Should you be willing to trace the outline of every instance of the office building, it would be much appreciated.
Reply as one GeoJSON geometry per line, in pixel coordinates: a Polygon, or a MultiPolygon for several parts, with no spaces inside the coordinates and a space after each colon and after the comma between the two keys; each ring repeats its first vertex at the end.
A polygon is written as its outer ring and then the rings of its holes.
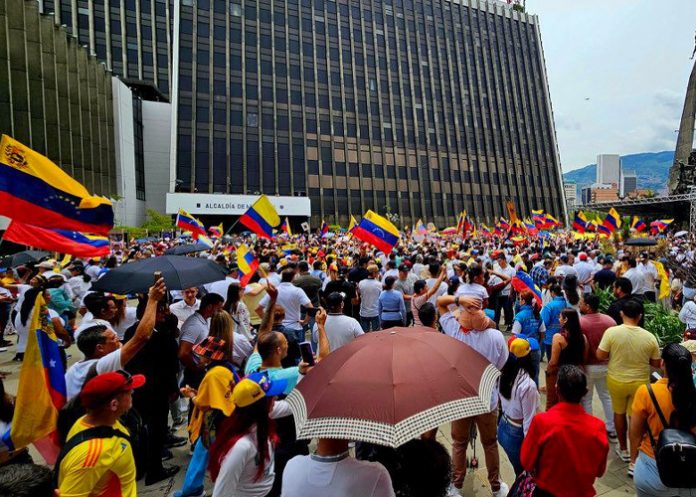
{"type": "Polygon", "coordinates": [[[621,167],[621,162],[619,154],[602,154],[597,156],[596,183],[603,184],[611,184],[620,185],[621,167]]]}
{"type": "Polygon", "coordinates": [[[312,224],[316,226],[322,219],[346,225],[350,214],[359,215],[369,209],[398,214],[401,225],[422,218],[443,226],[454,223],[463,208],[476,220],[490,222],[506,213],[505,200],[514,199],[522,215],[540,207],[560,219],[565,218],[565,203],[538,17],[518,12],[504,2],[429,0],[287,0],[199,0],[175,2],[173,41],[171,189],[173,201],[188,191],[193,205],[242,205],[243,196],[264,193],[284,199],[310,197],[312,224]],[[218,203],[209,199],[220,192],[218,203]]]}
{"type": "Polygon", "coordinates": [[[569,209],[568,210],[576,204],[577,198],[577,186],[576,182],[564,182],[564,192],[566,203],[569,209]]]}
{"type": "Polygon", "coordinates": [[[632,193],[637,189],[637,176],[635,172],[626,172],[622,171],[621,181],[620,196],[622,198],[628,196],[632,193]]]}
{"type": "Polygon", "coordinates": [[[603,184],[595,183],[582,189],[581,196],[582,204],[585,205],[606,202],[614,202],[618,200],[618,195],[619,191],[616,184],[603,184]]]}
{"type": "MultiPolygon", "coordinates": [[[[171,72],[172,46],[171,42],[173,3],[167,0],[39,0],[43,13],[53,13],[56,24],[65,26],[69,33],[77,39],[77,43],[87,49],[89,54],[94,54],[101,61],[117,76],[129,80],[141,80],[154,83],[163,95],[168,95],[171,87],[171,72]]],[[[194,0],[181,0],[190,3],[194,0]]]]}
{"type": "Polygon", "coordinates": [[[56,25],[52,16],[39,14],[38,3],[21,0],[0,0],[0,100],[0,133],[6,134],[49,158],[95,194],[107,195],[116,194],[116,168],[113,120],[112,75],[72,37],[63,29],[56,25]]]}

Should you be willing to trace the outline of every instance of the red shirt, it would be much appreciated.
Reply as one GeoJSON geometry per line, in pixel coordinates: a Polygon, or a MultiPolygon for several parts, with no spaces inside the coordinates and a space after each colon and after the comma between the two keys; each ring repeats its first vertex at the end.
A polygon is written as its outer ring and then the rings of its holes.
{"type": "Polygon", "coordinates": [[[605,331],[610,327],[616,326],[614,319],[607,315],[599,312],[580,316],[580,324],[582,332],[587,338],[590,347],[587,364],[590,365],[607,365],[609,360],[601,361],[596,358],[596,351],[605,331]]]}
{"type": "Polygon", "coordinates": [[[546,412],[537,414],[533,419],[522,446],[521,455],[521,465],[533,474],[538,487],[558,497],[593,497],[596,493],[593,486],[595,478],[600,477],[605,471],[609,446],[604,422],[597,418],[586,413],[581,405],[561,402],[546,412]]]}

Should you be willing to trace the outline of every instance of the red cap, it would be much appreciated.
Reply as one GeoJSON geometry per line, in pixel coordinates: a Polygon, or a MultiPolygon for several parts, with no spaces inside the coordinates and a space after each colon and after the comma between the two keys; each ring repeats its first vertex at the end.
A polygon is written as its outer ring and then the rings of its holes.
{"type": "Polygon", "coordinates": [[[131,375],[125,371],[120,371],[104,373],[96,376],[85,383],[80,394],[80,398],[83,405],[87,408],[99,405],[101,403],[112,398],[117,394],[139,388],[145,384],[146,380],[145,376],[140,374],[131,375]]]}
{"type": "Polygon", "coordinates": [[[582,261],[584,261],[588,259],[588,257],[586,253],[580,253],[579,255],[579,259],[582,261]]]}

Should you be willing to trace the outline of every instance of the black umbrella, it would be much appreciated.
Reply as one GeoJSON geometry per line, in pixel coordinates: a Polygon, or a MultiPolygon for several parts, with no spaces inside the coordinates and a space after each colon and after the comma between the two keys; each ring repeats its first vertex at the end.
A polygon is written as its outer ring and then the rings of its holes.
{"type": "Polygon", "coordinates": [[[25,251],[18,252],[14,254],[3,257],[0,261],[0,267],[15,267],[29,263],[36,262],[50,255],[47,251],[31,250],[23,250],[25,251]]]}
{"type": "Polygon", "coordinates": [[[182,255],[209,250],[208,246],[202,243],[198,243],[194,244],[190,244],[180,245],[170,248],[165,251],[165,255],[182,255]]]}
{"type": "Polygon", "coordinates": [[[154,280],[153,273],[157,271],[161,272],[165,280],[165,284],[169,290],[181,290],[186,288],[195,287],[212,282],[222,280],[226,277],[226,270],[219,265],[207,259],[170,255],[166,255],[125,264],[109,271],[93,284],[92,289],[122,294],[135,293],[146,293],[154,280]]]}
{"type": "Polygon", "coordinates": [[[623,245],[632,246],[652,246],[657,245],[657,241],[651,238],[643,237],[633,237],[635,238],[630,238],[625,241],[623,245]]]}

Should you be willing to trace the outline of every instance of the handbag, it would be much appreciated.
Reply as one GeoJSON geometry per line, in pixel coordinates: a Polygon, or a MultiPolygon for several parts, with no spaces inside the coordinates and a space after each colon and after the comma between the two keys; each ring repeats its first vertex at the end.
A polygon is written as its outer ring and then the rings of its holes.
{"type": "Polygon", "coordinates": [[[647,384],[647,389],[664,428],[661,432],[656,442],[650,430],[648,432],[653,449],[656,463],[661,482],[667,487],[676,488],[696,488],[696,474],[693,470],[696,465],[696,437],[689,431],[671,428],[664,415],[658,403],[651,385],[647,384]]]}
{"type": "Polygon", "coordinates": [[[527,471],[523,471],[516,479],[506,497],[532,497],[536,489],[536,484],[531,473],[527,471]]]}

